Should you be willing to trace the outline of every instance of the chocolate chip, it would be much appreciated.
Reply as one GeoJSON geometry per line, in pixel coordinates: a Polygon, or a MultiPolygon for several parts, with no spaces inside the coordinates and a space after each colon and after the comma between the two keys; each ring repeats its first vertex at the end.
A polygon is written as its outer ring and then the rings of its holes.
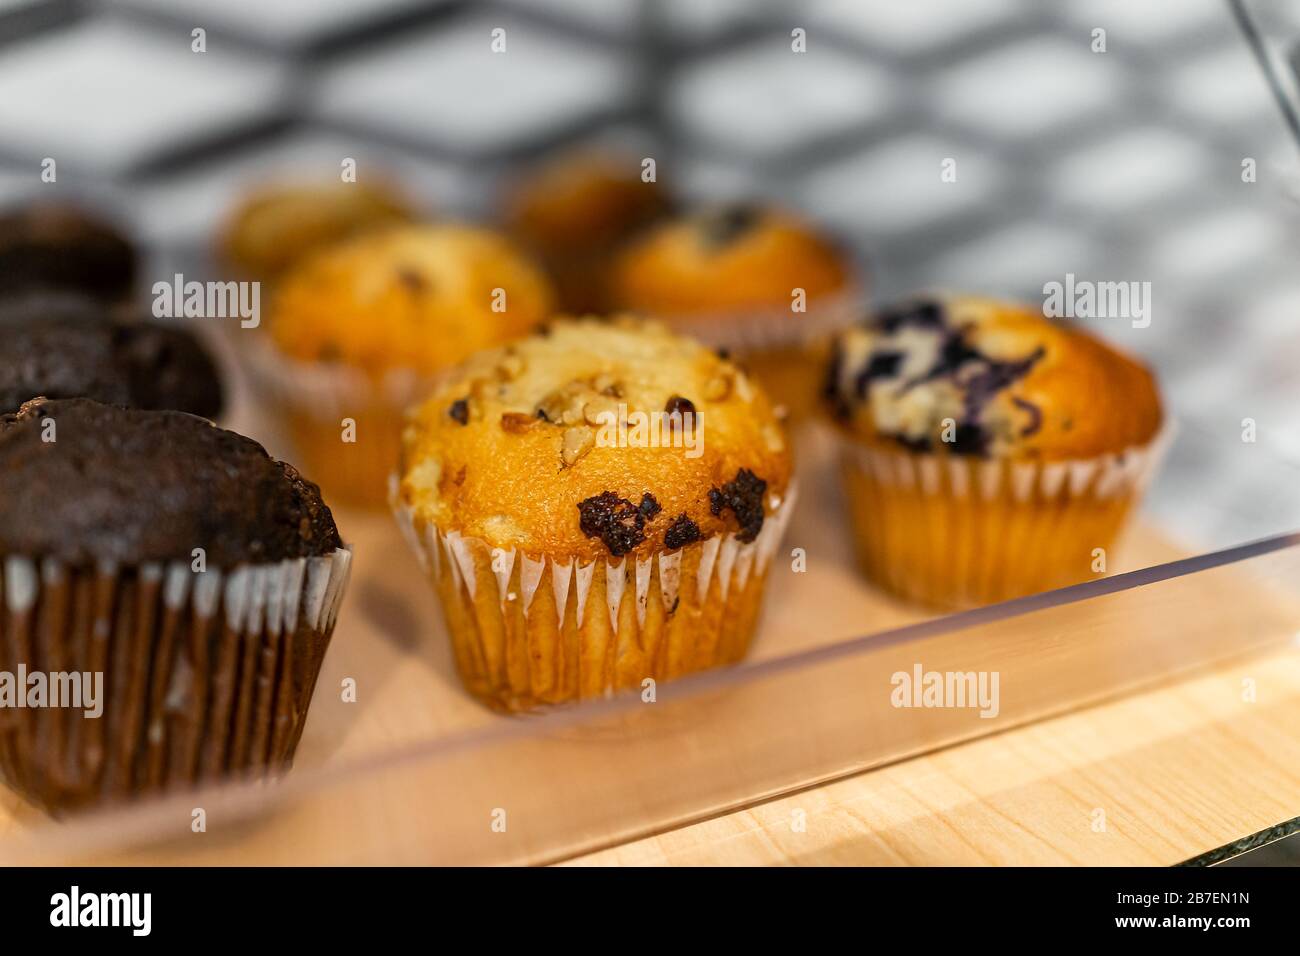
{"type": "Polygon", "coordinates": [[[974,455],[984,455],[987,451],[992,437],[981,425],[971,422],[958,423],[954,433],[954,440],[950,444],[951,449],[955,454],[974,455]]]}
{"type": "Polygon", "coordinates": [[[696,410],[694,404],[690,400],[674,394],[667,402],[665,406],[665,412],[668,414],[679,413],[683,415],[694,415],[696,410]]]}
{"type": "Polygon", "coordinates": [[[697,524],[683,513],[677,517],[664,535],[664,546],[670,550],[676,550],[699,540],[701,536],[700,530],[697,524]]]}
{"type": "Polygon", "coordinates": [[[761,530],[764,519],[764,505],[763,500],[767,484],[748,469],[741,468],[733,480],[718,488],[710,489],[709,496],[711,513],[716,516],[720,515],[723,509],[730,509],[741,527],[737,540],[746,543],[753,541],[761,530]]]}
{"type": "Polygon", "coordinates": [[[644,493],[638,508],[639,511],[647,521],[653,519],[662,509],[659,503],[652,495],[648,493],[644,493]]]}
{"type": "Polygon", "coordinates": [[[608,491],[586,499],[576,505],[580,512],[580,528],[587,537],[599,537],[613,556],[620,557],[632,550],[645,539],[644,532],[645,517],[639,509],[628,500],[619,497],[613,492],[608,491]]]}
{"type": "Polygon", "coordinates": [[[540,407],[536,409],[535,415],[537,419],[548,423],[552,423],[551,420],[543,408],[540,407]]]}
{"type": "Polygon", "coordinates": [[[697,227],[702,238],[707,244],[716,247],[729,245],[749,232],[762,220],[763,214],[761,208],[743,204],[733,204],[706,213],[697,219],[697,227]]]}
{"type": "Polygon", "coordinates": [[[453,402],[450,407],[448,413],[453,419],[463,426],[467,425],[469,417],[468,398],[462,398],[453,402]]]}
{"type": "Polygon", "coordinates": [[[402,286],[413,294],[423,294],[430,290],[430,284],[424,275],[412,268],[402,267],[397,270],[397,277],[402,286]]]}

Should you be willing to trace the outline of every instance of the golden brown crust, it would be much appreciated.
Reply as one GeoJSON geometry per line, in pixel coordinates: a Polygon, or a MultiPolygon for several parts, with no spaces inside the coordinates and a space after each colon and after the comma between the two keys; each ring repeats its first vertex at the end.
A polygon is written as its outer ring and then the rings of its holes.
{"type": "Polygon", "coordinates": [[[1164,413],[1157,385],[1149,368],[1080,328],[1050,321],[1027,307],[977,298],[956,296],[910,303],[884,312],[840,335],[827,391],[840,423],[859,440],[896,448],[900,445],[942,453],[1049,460],[1084,459],[1149,444],[1161,428],[1164,413]],[[960,425],[955,443],[951,427],[945,439],[944,422],[960,425]]]}
{"type": "Polygon", "coordinates": [[[745,308],[790,309],[794,289],[802,288],[809,300],[845,291],[851,283],[851,269],[844,255],[833,244],[790,213],[738,206],[718,209],[662,224],[629,246],[615,262],[610,291],[616,307],[664,317],[721,313],[745,308]]]}
{"type": "Polygon", "coordinates": [[[764,395],[739,369],[702,346],[646,322],[583,320],[558,320],[547,332],[473,358],[408,418],[401,469],[400,497],[421,522],[530,554],[584,560],[669,551],[664,537],[676,525],[669,542],[680,546],[693,523],[702,539],[726,530],[747,537],[744,497],[754,495],[756,485],[741,473],[748,472],[767,485],[757,497],[767,515],[787,491],[792,467],[787,441],[764,395]],[[628,424],[635,426],[638,413],[661,413],[674,398],[689,400],[702,418],[691,437],[661,438],[658,447],[619,447],[614,444],[634,440],[637,432],[601,424],[597,414],[625,405],[628,424]],[[619,539],[635,521],[627,519],[614,536],[597,534],[609,511],[633,520],[631,509],[640,509],[645,523],[619,539]]]}
{"type": "Polygon", "coordinates": [[[234,210],[221,232],[220,247],[225,258],[240,272],[272,280],[310,253],[353,236],[406,223],[414,218],[410,205],[400,196],[384,186],[340,182],[303,185],[280,184],[265,186],[252,193],[234,210]]]}
{"type": "Polygon", "coordinates": [[[391,369],[410,369],[426,375],[454,365],[476,350],[495,346],[528,333],[551,312],[553,298],[550,285],[540,271],[505,239],[491,231],[456,225],[408,226],[360,237],[310,256],[287,275],[274,300],[268,324],[273,341],[282,352],[301,360],[336,361],[379,375],[391,369]]]}
{"type": "Polygon", "coordinates": [[[639,161],[635,157],[591,150],[554,158],[522,180],[506,199],[505,218],[512,236],[548,254],[563,255],[595,251],[609,251],[609,246],[627,238],[631,233],[667,213],[668,200],[657,182],[642,182],[639,161]]]}

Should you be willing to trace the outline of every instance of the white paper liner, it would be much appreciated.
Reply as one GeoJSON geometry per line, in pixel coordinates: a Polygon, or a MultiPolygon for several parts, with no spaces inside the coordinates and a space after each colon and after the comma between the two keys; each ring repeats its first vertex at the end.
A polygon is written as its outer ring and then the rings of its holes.
{"type": "Polygon", "coordinates": [[[1007,490],[1014,501],[1027,502],[1037,495],[1054,500],[1064,487],[1072,497],[1090,496],[1102,500],[1144,493],[1174,438],[1176,427],[1168,421],[1148,444],[1092,458],[1044,462],[976,458],[962,455],[940,455],[865,446],[846,438],[842,443],[844,454],[851,464],[883,485],[903,488],[914,487],[929,496],[938,493],[946,476],[949,494],[959,498],[974,496],[991,501],[1007,490]]]}
{"type": "MultiPolygon", "coordinates": [[[[563,621],[569,599],[575,600],[578,625],[583,622],[591,583],[598,565],[603,565],[611,626],[617,628],[621,603],[629,597],[636,602],[639,623],[643,624],[652,566],[657,561],[664,605],[675,603],[682,549],[635,559],[635,589],[627,591],[627,557],[575,565],[573,558],[561,560],[545,556],[523,558],[534,567],[527,576],[521,575],[521,594],[512,596],[507,590],[510,573],[496,575],[494,582],[501,605],[518,596],[527,614],[545,568],[550,566],[556,602],[557,624],[563,621]]],[[[796,485],[792,482],[785,497],[772,503],[761,530],[752,542],[741,542],[734,531],[696,542],[704,550],[697,577],[698,599],[703,601],[716,573],[724,600],[731,587],[743,588],[750,574],[764,574],[787,526],[797,497],[796,485]]],[[[416,535],[414,516],[406,505],[396,501],[393,509],[408,543],[412,544],[423,566],[436,569],[443,561],[451,561],[460,583],[472,601],[479,586],[474,567],[474,552],[492,558],[496,549],[481,539],[463,537],[459,531],[444,532],[429,524],[429,536],[416,535]]],[[[514,561],[513,551],[500,550],[498,564],[514,561]]]]}
{"type": "Polygon", "coordinates": [[[308,362],[288,356],[279,351],[266,335],[260,332],[252,335],[242,348],[252,380],[259,391],[278,404],[304,412],[320,421],[334,424],[343,416],[376,404],[381,404],[400,410],[415,404],[435,389],[442,376],[436,374],[422,375],[411,369],[389,369],[378,382],[361,370],[342,363],[308,362]]]}
{"type": "Polygon", "coordinates": [[[809,300],[807,312],[794,314],[788,307],[755,308],[715,313],[654,315],[675,331],[688,335],[712,347],[724,347],[740,351],[801,345],[849,326],[864,316],[865,306],[862,290],[855,285],[843,291],[809,300]]]}
{"type": "MultiPolygon", "coordinates": [[[[676,612],[679,602],[702,609],[708,601],[722,601],[724,611],[710,616],[706,628],[723,627],[731,610],[728,597],[740,600],[751,580],[765,575],[794,510],[796,491],[793,481],[783,497],[769,493],[763,527],[752,542],[741,542],[737,532],[719,534],[674,551],[587,561],[495,549],[483,540],[421,522],[398,497],[396,477],[391,482],[393,510],[404,535],[436,582],[449,578],[461,612],[472,617],[492,606],[501,608],[501,618],[491,628],[503,631],[513,610],[506,605],[517,600],[525,627],[538,626],[547,631],[564,632],[567,619],[581,631],[588,621],[615,647],[634,641],[647,625],[648,605],[656,589],[666,616],[676,612]],[[681,595],[683,555],[691,551],[699,554],[691,595],[681,595]],[[535,601],[548,569],[554,603],[535,601]],[[489,587],[491,604],[477,601],[489,587]],[[538,620],[539,607],[554,619],[538,620]],[[486,565],[495,571],[488,577],[480,572],[486,565]],[[592,603],[592,594],[603,594],[603,600],[592,603]]],[[[696,635],[703,644],[719,639],[717,632],[696,635]]],[[[617,688],[606,682],[602,692],[611,693],[617,688]]]]}

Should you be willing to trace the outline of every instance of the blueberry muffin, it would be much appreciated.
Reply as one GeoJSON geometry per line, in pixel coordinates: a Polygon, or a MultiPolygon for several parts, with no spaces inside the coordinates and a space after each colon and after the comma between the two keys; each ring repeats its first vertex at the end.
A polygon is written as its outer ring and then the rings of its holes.
{"type": "Polygon", "coordinates": [[[403,409],[424,394],[437,376],[476,350],[501,344],[528,333],[550,314],[554,295],[543,273],[503,237],[485,230],[456,225],[409,226],[363,236],[317,253],[291,270],[280,284],[266,324],[270,342],[255,357],[254,368],[273,406],[284,410],[303,465],[324,476],[327,490],[347,503],[382,507],[387,498],[387,480],[396,464],[403,409]]]}
{"type": "Polygon", "coordinates": [[[1104,571],[1106,557],[1159,460],[1164,414],[1155,378],[1147,368],[1084,331],[1052,322],[1028,308],[973,297],[920,299],[883,310],[837,337],[826,385],[827,404],[846,441],[844,472],[861,563],[869,578],[905,598],[948,609],[980,605],[1084,581],[1104,571]]]}
{"type": "Polygon", "coordinates": [[[215,363],[199,341],[184,329],[145,322],[118,322],[102,304],[82,296],[52,293],[30,293],[0,302],[0,412],[12,412],[31,398],[90,398],[104,403],[148,409],[172,409],[215,419],[222,409],[222,387],[215,363]]]}
{"type": "Polygon", "coordinates": [[[272,282],[310,253],[359,235],[405,224],[415,219],[413,211],[404,199],[386,186],[338,182],[267,185],[252,193],[233,211],[223,229],[220,241],[221,254],[237,273],[272,282]]]}
{"type": "Polygon", "coordinates": [[[103,673],[100,691],[78,706],[6,710],[0,729],[0,770],[7,782],[34,803],[55,813],[232,776],[259,776],[285,769],[295,751],[347,578],[351,557],[317,488],[252,441],[181,412],[124,409],[83,399],[40,400],[0,417],[0,666],[9,672],[103,673]]]}
{"type": "Polygon", "coordinates": [[[395,509],[433,575],[463,680],[470,691],[491,706],[511,711],[599,696],[741,659],[753,635],[769,563],[791,509],[791,458],[785,436],[762,392],[741,370],[697,343],[640,321],[559,320],[527,340],[474,356],[409,417],[395,492],[395,509]]]}
{"type": "Polygon", "coordinates": [[[662,224],[640,237],[617,257],[613,267],[611,299],[614,307],[653,316],[710,344],[727,348],[762,380],[773,398],[800,414],[815,406],[818,372],[825,364],[827,334],[850,321],[862,291],[851,258],[833,241],[793,214],[751,205],[732,205],[708,209],[662,224]]]}
{"type": "Polygon", "coordinates": [[[608,305],[607,279],[613,255],[632,237],[669,213],[670,201],[659,183],[642,181],[640,159],[628,154],[590,149],[554,156],[536,170],[531,170],[508,192],[503,219],[510,234],[539,259],[555,282],[561,309],[572,313],[604,312],[608,305]]]}
{"type": "Polygon", "coordinates": [[[0,296],[39,290],[78,292],[112,304],[123,302],[131,296],[138,267],[137,255],[129,240],[109,224],[68,204],[34,203],[0,212],[0,296]]]}

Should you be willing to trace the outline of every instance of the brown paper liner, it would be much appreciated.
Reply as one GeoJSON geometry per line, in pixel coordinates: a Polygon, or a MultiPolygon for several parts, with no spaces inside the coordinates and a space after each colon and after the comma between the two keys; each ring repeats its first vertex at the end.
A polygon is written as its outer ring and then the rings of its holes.
{"type": "Polygon", "coordinates": [[[0,708],[0,770],[6,782],[32,803],[57,815],[87,806],[189,787],[223,777],[262,777],[287,769],[292,761],[347,580],[351,553],[344,549],[323,557],[193,574],[186,565],[68,567],[54,561],[6,557],[0,577],[0,671],[102,672],[101,716],[88,718],[81,707],[0,708]]]}
{"type": "Polygon", "coordinates": [[[1146,446],[1088,460],[1048,463],[989,460],[870,447],[846,440],[842,466],[857,555],[864,574],[879,586],[907,600],[947,610],[979,606],[1086,581],[1106,573],[1096,568],[1094,549],[1104,549],[1107,560],[1119,534],[1154,473],[1171,436],[1168,429],[1146,446]]]}
{"type": "Polygon", "coordinates": [[[484,542],[418,522],[405,508],[396,507],[398,518],[429,573],[440,600],[460,676],[468,691],[491,708],[512,713],[644,688],[647,678],[658,682],[741,660],[748,650],[757,623],[768,568],[792,508],[792,491],[783,502],[775,502],[757,539],[745,545],[730,534],[640,559],[600,560],[587,565],[568,560],[495,551],[484,542]]]}

